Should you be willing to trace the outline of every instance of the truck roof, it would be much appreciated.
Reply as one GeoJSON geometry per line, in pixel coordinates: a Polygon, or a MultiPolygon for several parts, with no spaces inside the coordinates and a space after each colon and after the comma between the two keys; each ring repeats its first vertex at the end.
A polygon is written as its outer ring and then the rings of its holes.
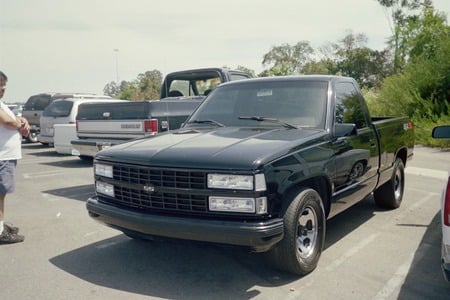
{"type": "Polygon", "coordinates": [[[298,80],[307,81],[333,81],[337,80],[354,81],[354,79],[349,77],[340,76],[334,75],[291,75],[287,76],[281,76],[265,77],[251,78],[244,81],[235,81],[222,83],[221,85],[228,85],[245,84],[253,82],[272,81],[290,81],[290,80],[294,81],[298,80]]]}

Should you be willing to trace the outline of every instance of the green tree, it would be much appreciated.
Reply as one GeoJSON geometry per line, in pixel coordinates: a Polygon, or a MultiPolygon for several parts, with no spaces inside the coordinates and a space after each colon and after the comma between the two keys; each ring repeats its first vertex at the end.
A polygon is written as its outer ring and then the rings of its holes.
{"type": "Polygon", "coordinates": [[[304,66],[312,60],[312,55],[314,54],[314,50],[308,41],[301,41],[294,45],[290,45],[286,43],[279,46],[273,46],[268,53],[266,53],[263,57],[262,65],[265,67],[269,66],[269,69],[262,72],[261,75],[266,76],[271,75],[275,76],[297,74],[301,73],[304,66]]]}
{"type": "Polygon", "coordinates": [[[417,142],[423,144],[434,144],[438,143],[430,138],[431,128],[436,125],[450,123],[450,62],[449,58],[450,48],[450,28],[446,23],[446,17],[441,13],[437,12],[431,7],[423,7],[422,12],[413,23],[408,23],[402,30],[408,38],[404,42],[407,60],[402,71],[386,79],[377,96],[369,102],[371,111],[376,114],[381,113],[395,115],[409,115],[416,125],[416,132],[417,142]]]}
{"type": "Polygon", "coordinates": [[[154,70],[139,74],[135,80],[129,82],[127,81],[122,81],[118,87],[115,82],[111,82],[107,84],[104,88],[104,93],[110,96],[121,99],[134,100],[148,100],[159,99],[162,79],[163,79],[162,73],[158,70],[154,70]]]}
{"type": "Polygon", "coordinates": [[[334,68],[333,73],[342,75],[352,77],[358,82],[361,87],[366,88],[379,87],[386,76],[390,75],[391,71],[389,61],[389,51],[382,51],[372,50],[366,46],[368,39],[365,34],[354,34],[351,32],[347,32],[345,36],[336,43],[332,44],[336,61],[334,68]]]}
{"type": "Polygon", "coordinates": [[[255,71],[246,67],[239,65],[238,65],[236,69],[247,73],[248,74],[252,77],[256,77],[256,75],[255,71]]]}
{"type": "Polygon", "coordinates": [[[390,14],[389,24],[391,28],[392,35],[389,41],[389,46],[393,53],[393,69],[394,73],[400,72],[405,67],[408,56],[408,42],[411,32],[408,28],[414,27],[419,17],[421,8],[424,7],[428,8],[432,7],[432,0],[377,0],[390,14]]]}
{"type": "Polygon", "coordinates": [[[117,84],[117,83],[113,81],[107,84],[106,84],[103,90],[103,92],[104,94],[112,97],[116,97],[119,93],[120,92],[120,88],[117,84]]]}

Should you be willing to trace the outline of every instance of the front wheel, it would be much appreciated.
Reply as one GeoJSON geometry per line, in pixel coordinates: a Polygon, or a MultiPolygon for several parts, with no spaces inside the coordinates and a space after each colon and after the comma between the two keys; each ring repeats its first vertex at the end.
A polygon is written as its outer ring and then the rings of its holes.
{"type": "Polygon", "coordinates": [[[285,271],[299,275],[306,275],[315,269],[319,260],[324,245],[326,221],[322,200],[319,194],[314,189],[305,188],[295,195],[286,211],[284,218],[284,237],[269,253],[271,259],[277,267],[285,271]]]}
{"type": "Polygon", "coordinates": [[[393,173],[390,180],[385,183],[377,189],[374,193],[374,199],[376,204],[381,207],[390,209],[394,209],[399,207],[402,201],[404,190],[405,179],[404,172],[404,165],[403,161],[399,158],[397,158],[394,164],[393,173]]]}

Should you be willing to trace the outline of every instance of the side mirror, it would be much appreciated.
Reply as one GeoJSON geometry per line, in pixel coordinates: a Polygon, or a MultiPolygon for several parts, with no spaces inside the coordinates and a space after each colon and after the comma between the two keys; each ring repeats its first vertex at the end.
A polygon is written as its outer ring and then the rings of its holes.
{"type": "Polygon", "coordinates": [[[450,138],[450,125],[445,125],[441,126],[437,126],[433,128],[432,133],[432,137],[435,138],[450,138]]]}
{"type": "Polygon", "coordinates": [[[334,127],[334,136],[337,137],[355,136],[357,135],[357,131],[356,124],[350,123],[336,123],[334,127]]]}

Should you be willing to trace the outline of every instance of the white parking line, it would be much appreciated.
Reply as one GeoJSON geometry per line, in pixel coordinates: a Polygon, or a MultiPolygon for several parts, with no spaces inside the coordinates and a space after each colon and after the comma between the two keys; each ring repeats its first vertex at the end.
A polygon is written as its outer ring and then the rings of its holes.
{"type": "Polygon", "coordinates": [[[45,172],[39,172],[27,173],[23,173],[23,178],[27,179],[31,179],[45,177],[58,176],[62,175],[66,175],[68,173],[65,171],[47,171],[45,172]]]}
{"type": "Polygon", "coordinates": [[[392,299],[396,299],[398,297],[393,297],[392,293],[399,289],[399,288],[404,282],[411,266],[414,258],[414,253],[409,255],[406,261],[398,268],[394,274],[377,294],[373,299],[376,300],[392,299]]]}
{"type": "Polygon", "coordinates": [[[449,175],[450,174],[446,171],[432,169],[413,167],[409,167],[405,168],[405,173],[413,175],[428,177],[429,177],[442,180],[447,180],[449,175]]]}
{"type": "Polygon", "coordinates": [[[332,263],[325,268],[328,272],[330,272],[337,268],[351,257],[362,250],[362,249],[368,245],[373,241],[377,238],[376,237],[380,235],[380,233],[374,233],[376,234],[372,234],[363,240],[361,241],[355,246],[351,248],[342,255],[332,263]]]}

